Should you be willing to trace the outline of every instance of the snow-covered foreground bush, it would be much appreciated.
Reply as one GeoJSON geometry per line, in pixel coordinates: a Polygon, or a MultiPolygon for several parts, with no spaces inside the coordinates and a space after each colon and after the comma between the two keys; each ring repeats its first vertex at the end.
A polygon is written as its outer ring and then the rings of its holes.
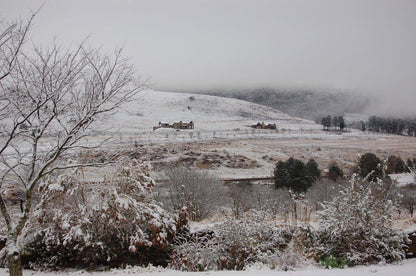
{"type": "Polygon", "coordinates": [[[286,227],[282,228],[277,227],[270,223],[252,220],[232,220],[232,219],[213,227],[214,228],[201,233],[195,233],[190,237],[186,237],[179,241],[179,245],[174,250],[171,260],[170,266],[175,269],[190,271],[223,270],[241,270],[254,263],[261,262],[271,266],[282,265],[283,260],[279,260],[292,237],[292,230],[286,227]]]}
{"type": "Polygon", "coordinates": [[[25,259],[33,267],[46,267],[56,269],[63,267],[82,267],[95,268],[102,265],[107,266],[119,266],[123,264],[142,264],[146,263],[163,264],[168,258],[169,245],[176,234],[177,225],[173,217],[168,214],[153,200],[151,190],[154,184],[153,180],[149,176],[147,167],[135,164],[124,164],[112,169],[109,168],[104,180],[93,184],[83,181],[83,169],[77,169],[67,174],[48,178],[49,183],[39,186],[42,196],[39,203],[36,207],[25,233],[29,242],[26,247],[25,259]]]}
{"type": "Polygon", "coordinates": [[[107,170],[104,180],[92,183],[83,179],[83,169],[79,168],[63,175],[49,177],[40,188],[42,196],[25,230],[26,250],[23,260],[33,268],[47,268],[58,269],[66,267],[88,268],[93,269],[100,266],[117,267],[127,264],[168,264],[172,269],[188,271],[225,270],[242,270],[260,266],[280,270],[296,269],[313,259],[328,267],[396,261],[404,257],[403,246],[404,236],[391,229],[395,203],[392,186],[379,180],[370,181],[353,176],[349,185],[343,188],[331,201],[324,204],[322,210],[318,212],[319,228],[280,226],[263,212],[247,212],[243,219],[231,219],[199,232],[188,233],[186,209],[181,210],[181,215],[175,218],[164,211],[152,197],[153,180],[149,176],[147,167],[128,163],[107,170]]]}
{"type": "Polygon", "coordinates": [[[336,259],[340,263],[345,262],[350,265],[397,261],[404,258],[404,252],[403,247],[405,236],[392,229],[393,215],[396,209],[394,195],[391,185],[379,179],[372,181],[353,175],[350,181],[350,185],[343,190],[330,202],[323,205],[323,209],[318,212],[318,220],[320,224],[320,228],[316,230],[310,229],[304,229],[303,233],[297,237],[310,254],[317,259],[323,260],[336,259]]]}
{"type": "Polygon", "coordinates": [[[216,226],[204,233],[196,233],[190,238],[183,239],[175,249],[171,259],[171,268],[190,271],[221,270],[241,270],[260,263],[270,268],[286,270],[298,267],[305,263],[307,257],[319,262],[326,267],[342,267],[346,265],[351,265],[398,261],[404,258],[404,247],[405,235],[396,232],[392,227],[393,215],[396,209],[394,190],[391,184],[380,180],[372,181],[353,175],[349,184],[345,187],[329,202],[323,204],[323,209],[318,212],[319,228],[305,227],[290,228],[259,220],[252,219],[240,220],[229,220],[222,224],[216,226]]]}

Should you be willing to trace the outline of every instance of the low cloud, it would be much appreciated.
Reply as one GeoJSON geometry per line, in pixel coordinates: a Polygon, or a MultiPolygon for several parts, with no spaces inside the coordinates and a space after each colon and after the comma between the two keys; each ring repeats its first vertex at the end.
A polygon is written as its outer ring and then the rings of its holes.
{"type": "MultiPolygon", "coordinates": [[[[71,1],[47,1],[36,19],[31,38],[36,42],[47,43],[55,37],[64,43],[78,41],[90,34],[90,43],[108,50],[123,44],[126,54],[145,78],[150,78],[154,88],[162,90],[245,89],[257,87],[283,87],[324,88],[334,90],[349,90],[375,97],[380,101],[371,108],[373,112],[414,113],[413,104],[416,100],[416,37],[413,30],[416,25],[416,1],[408,0],[315,0],[227,0],[178,0],[173,2],[157,0],[120,1],[104,0],[85,1],[75,0],[71,1]]],[[[28,15],[30,9],[34,10],[42,4],[43,0],[27,0],[23,1],[4,0],[2,10],[8,12],[0,15],[9,18],[28,15]]]]}

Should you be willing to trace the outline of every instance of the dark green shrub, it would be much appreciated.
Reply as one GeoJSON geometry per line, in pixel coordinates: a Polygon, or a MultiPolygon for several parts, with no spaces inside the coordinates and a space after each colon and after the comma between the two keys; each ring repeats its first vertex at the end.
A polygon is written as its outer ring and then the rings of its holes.
{"type": "Polygon", "coordinates": [[[383,163],[375,154],[371,153],[366,153],[360,157],[357,168],[359,175],[364,178],[368,176],[369,180],[373,180],[373,181],[377,178],[382,178],[383,176],[383,163]],[[372,173],[371,175],[369,174],[372,173]]]}
{"type": "Polygon", "coordinates": [[[342,170],[337,164],[336,162],[332,162],[329,168],[328,174],[328,178],[333,181],[336,181],[338,177],[344,178],[344,174],[342,170]]]}
{"type": "Polygon", "coordinates": [[[320,260],[320,262],[324,267],[328,269],[335,268],[345,268],[347,265],[348,267],[348,262],[345,257],[339,258],[335,257],[332,255],[328,255],[326,256],[320,260]]]}
{"type": "Polygon", "coordinates": [[[307,167],[303,161],[291,157],[285,162],[279,161],[276,165],[274,171],[275,188],[285,187],[292,190],[296,193],[301,193],[307,191],[308,188],[312,186],[313,180],[307,167]]]}

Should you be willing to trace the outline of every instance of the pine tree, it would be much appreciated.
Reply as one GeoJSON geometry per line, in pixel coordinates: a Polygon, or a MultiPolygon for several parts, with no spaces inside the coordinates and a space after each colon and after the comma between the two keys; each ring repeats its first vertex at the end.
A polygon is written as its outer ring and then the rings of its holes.
{"type": "Polygon", "coordinates": [[[311,159],[310,158],[306,164],[307,169],[310,176],[313,180],[319,179],[321,176],[321,170],[320,170],[318,165],[316,161],[312,158],[311,159]]]}
{"type": "Polygon", "coordinates": [[[345,121],[343,117],[344,116],[339,116],[338,121],[340,130],[343,130],[345,127],[345,121]]]}
{"type": "Polygon", "coordinates": [[[332,125],[335,129],[336,128],[339,126],[339,117],[335,116],[334,116],[332,120],[332,125]]]}
{"type": "Polygon", "coordinates": [[[387,160],[387,168],[386,173],[389,174],[396,173],[400,173],[409,172],[409,170],[404,162],[400,157],[393,155],[391,155],[387,160]]]}
{"type": "Polygon", "coordinates": [[[305,192],[312,184],[313,180],[310,174],[306,165],[300,160],[295,159],[291,157],[285,162],[279,161],[276,165],[274,172],[275,186],[277,188],[285,187],[290,189],[297,193],[305,192]]]}
{"type": "Polygon", "coordinates": [[[338,163],[334,162],[332,163],[331,164],[329,168],[328,177],[328,178],[333,181],[336,181],[338,177],[344,177],[344,174],[342,170],[337,164],[338,163]]]}
{"type": "Polygon", "coordinates": [[[326,115],[328,116],[322,118],[321,123],[323,126],[324,130],[328,130],[331,126],[332,122],[331,116],[330,115],[326,115]]]}
{"type": "Polygon", "coordinates": [[[382,176],[382,162],[375,154],[371,153],[366,153],[360,157],[359,163],[357,169],[361,177],[366,177],[371,173],[373,174],[369,176],[371,180],[375,180],[376,177],[381,178],[382,176]]]}
{"type": "Polygon", "coordinates": [[[414,166],[413,162],[409,157],[406,162],[407,167],[410,169],[414,168],[414,166]]]}
{"type": "Polygon", "coordinates": [[[286,162],[280,161],[278,161],[275,167],[274,172],[275,188],[279,188],[288,187],[290,182],[290,176],[288,172],[286,162]]]}

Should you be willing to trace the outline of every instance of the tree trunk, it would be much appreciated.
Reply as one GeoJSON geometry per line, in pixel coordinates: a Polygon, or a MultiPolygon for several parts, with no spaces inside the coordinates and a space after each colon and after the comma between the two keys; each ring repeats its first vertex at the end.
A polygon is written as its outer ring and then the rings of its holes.
{"type": "Polygon", "coordinates": [[[13,254],[12,255],[8,255],[8,259],[9,275],[12,276],[22,276],[21,256],[20,253],[20,252],[13,252],[13,254]]]}

